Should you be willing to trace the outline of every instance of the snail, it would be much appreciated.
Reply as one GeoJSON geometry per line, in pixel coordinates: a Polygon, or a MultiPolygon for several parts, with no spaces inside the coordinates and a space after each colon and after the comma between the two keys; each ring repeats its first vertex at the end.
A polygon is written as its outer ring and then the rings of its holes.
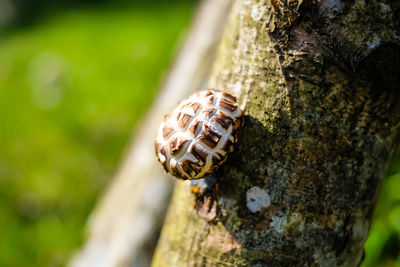
{"type": "Polygon", "coordinates": [[[179,179],[190,180],[203,178],[209,175],[218,169],[226,160],[229,152],[233,152],[233,145],[238,139],[238,131],[242,126],[244,122],[243,113],[238,106],[235,97],[229,93],[213,89],[209,89],[195,92],[188,98],[178,103],[177,107],[170,113],[165,115],[164,119],[159,128],[155,143],[155,147],[157,158],[167,172],[179,179]]]}

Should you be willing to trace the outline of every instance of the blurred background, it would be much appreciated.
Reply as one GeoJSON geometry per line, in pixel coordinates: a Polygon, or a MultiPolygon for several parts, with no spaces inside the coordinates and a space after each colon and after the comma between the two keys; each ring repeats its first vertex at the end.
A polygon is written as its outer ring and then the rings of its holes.
{"type": "MultiPolygon", "coordinates": [[[[0,266],[64,266],[76,250],[83,244],[85,225],[97,199],[110,182],[138,121],[152,101],[190,22],[197,4],[197,0],[143,0],[0,0],[0,266]]],[[[366,246],[366,257],[363,266],[400,266],[400,153],[397,153],[391,163],[380,195],[370,236],[366,246]]]]}

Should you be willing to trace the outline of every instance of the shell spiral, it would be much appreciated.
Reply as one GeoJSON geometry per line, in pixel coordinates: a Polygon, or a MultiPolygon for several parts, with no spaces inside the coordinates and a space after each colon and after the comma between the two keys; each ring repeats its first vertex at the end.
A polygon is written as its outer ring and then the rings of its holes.
{"type": "Polygon", "coordinates": [[[166,115],[160,126],[155,143],[156,155],[166,171],[171,174],[180,179],[197,179],[205,177],[215,171],[220,165],[226,161],[228,153],[233,151],[233,144],[237,141],[239,128],[244,124],[243,113],[238,106],[236,102],[236,98],[229,93],[211,89],[208,90],[198,91],[191,95],[188,99],[181,101],[173,111],[166,115]]]}

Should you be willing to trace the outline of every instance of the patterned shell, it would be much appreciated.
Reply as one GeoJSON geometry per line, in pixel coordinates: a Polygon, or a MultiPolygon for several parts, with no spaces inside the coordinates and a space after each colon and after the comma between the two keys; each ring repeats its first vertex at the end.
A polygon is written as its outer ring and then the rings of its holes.
{"type": "Polygon", "coordinates": [[[205,177],[215,171],[221,164],[225,162],[228,152],[233,152],[233,144],[237,141],[238,129],[244,124],[243,113],[237,105],[236,98],[229,93],[210,89],[211,90],[198,91],[191,95],[188,99],[181,101],[173,111],[165,116],[164,120],[160,126],[158,134],[155,143],[156,155],[166,171],[171,174],[180,179],[197,179],[205,177]]]}

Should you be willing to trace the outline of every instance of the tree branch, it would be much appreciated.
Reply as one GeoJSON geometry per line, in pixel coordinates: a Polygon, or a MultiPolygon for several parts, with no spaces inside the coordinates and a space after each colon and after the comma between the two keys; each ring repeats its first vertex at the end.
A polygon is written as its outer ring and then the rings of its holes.
{"type": "Polygon", "coordinates": [[[220,40],[232,0],[205,0],[201,4],[187,39],[156,101],[142,122],[119,170],[110,189],[106,193],[98,205],[89,222],[88,240],[85,245],[72,261],[70,265],[75,267],[100,266],[149,266],[156,240],[162,224],[173,186],[173,179],[166,177],[165,172],[158,167],[158,163],[154,154],[154,138],[159,124],[164,114],[174,107],[179,99],[185,97],[195,90],[203,87],[209,75],[211,65],[214,60],[217,46],[220,40]]]}
{"type": "Polygon", "coordinates": [[[153,261],[153,266],[356,266],[361,262],[377,193],[388,161],[399,141],[400,117],[400,84],[399,11],[384,2],[359,0],[342,2],[338,0],[295,1],[236,0],[214,66],[210,86],[236,94],[245,112],[245,125],[240,135],[239,144],[225,166],[215,176],[219,179],[213,187],[204,185],[190,193],[190,183],[178,183],[153,261]],[[204,210],[217,213],[216,222],[207,222],[204,210]]]}

